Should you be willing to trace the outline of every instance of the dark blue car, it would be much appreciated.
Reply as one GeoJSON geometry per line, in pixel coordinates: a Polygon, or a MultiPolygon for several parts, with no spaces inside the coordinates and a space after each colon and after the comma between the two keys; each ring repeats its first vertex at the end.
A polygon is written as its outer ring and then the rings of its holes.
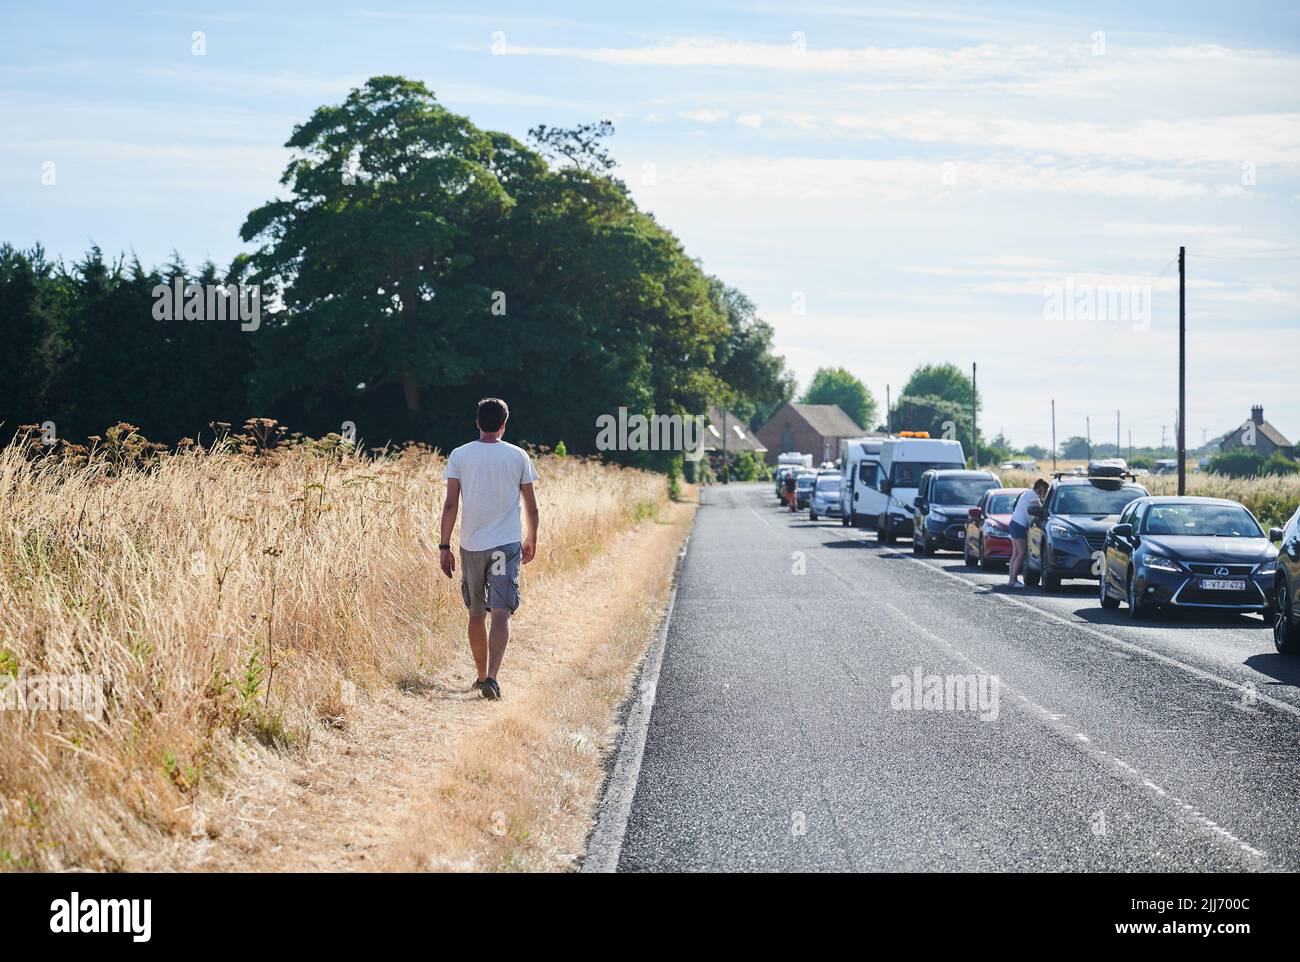
{"type": "Polygon", "coordinates": [[[1232,500],[1192,497],[1143,497],[1127,506],[1107,533],[1100,589],[1101,605],[1114,609],[1125,600],[1132,618],[1141,618],[1154,609],[1188,607],[1271,613],[1278,552],[1251,513],[1241,504],[1232,500]]]}

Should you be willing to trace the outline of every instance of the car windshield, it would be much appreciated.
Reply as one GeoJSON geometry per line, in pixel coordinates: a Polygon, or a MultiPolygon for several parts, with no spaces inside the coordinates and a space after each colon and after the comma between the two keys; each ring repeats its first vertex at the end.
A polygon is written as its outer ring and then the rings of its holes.
{"type": "Polygon", "coordinates": [[[801,488],[808,488],[812,487],[816,479],[814,475],[801,475],[796,478],[797,486],[801,488]]]}
{"type": "Polygon", "coordinates": [[[934,481],[931,501],[939,505],[976,505],[984,492],[999,485],[994,478],[939,478],[934,481]]]}
{"type": "Polygon", "coordinates": [[[918,486],[921,475],[927,471],[931,470],[960,467],[949,462],[894,462],[891,471],[891,481],[895,487],[906,488],[914,488],[918,486]]]}
{"type": "Polygon", "coordinates": [[[985,508],[985,514],[994,515],[1009,514],[1013,511],[1015,502],[1019,494],[1009,493],[1004,494],[991,495],[985,508]]]}
{"type": "Polygon", "coordinates": [[[829,477],[824,477],[817,479],[816,488],[819,492],[838,492],[842,480],[838,477],[829,477]]]}
{"type": "Polygon", "coordinates": [[[1243,506],[1205,503],[1152,504],[1143,523],[1143,533],[1155,535],[1207,536],[1257,538],[1263,537],[1263,533],[1249,512],[1243,506]]]}
{"type": "Polygon", "coordinates": [[[1066,485],[1058,489],[1052,509],[1056,514],[1105,515],[1117,515],[1132,501],[1147,494],[1144,490],[1137,486],[1126,486],[1116,489],[1097,486],[1091,483],[1066,485]]]}

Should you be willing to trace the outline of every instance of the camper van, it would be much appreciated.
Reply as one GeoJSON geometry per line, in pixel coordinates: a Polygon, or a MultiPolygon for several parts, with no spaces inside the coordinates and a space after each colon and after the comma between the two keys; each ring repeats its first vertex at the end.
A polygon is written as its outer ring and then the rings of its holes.
{"type": "Polygon", "coordinates": [[[783,452],[778,455],[778,465],[788,465],[795,468],[812,468],[812,455],[798,452],[783,452]]]}
{"type": "Polygon", "coordinates": [[[966,467],[963,449],[959,441],[933,438],[927,435],[903,432],[896,438],[885,442],[881,447],[877,486],[884,499],[876,524],[878,541],[892,545],[898,537],[912,537],[914,504],[920,477],[925,471],[935,469],[960,469],[966,467]]]}
{"type": "Polygon", "coordinates": [[[889,438],[881,437],[861,437],[841,440],[839,460],[842,474],[840,490],[841,521],[844,526],[875,526],[876,519],[882,512],[887,500],[878,487],[878,474],[881,447],[889,438]]]}

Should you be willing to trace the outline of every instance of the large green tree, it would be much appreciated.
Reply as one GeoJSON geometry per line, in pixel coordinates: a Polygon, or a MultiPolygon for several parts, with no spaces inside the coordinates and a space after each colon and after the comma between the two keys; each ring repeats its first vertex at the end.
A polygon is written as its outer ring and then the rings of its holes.
{"type": "Polygon", "coordinates": [[[818,368],[803,396],[803,402],[813,404],[836,404],[860,426],[869,430],[876,414],[876,402],[868,388],[845,368],[818,368]]]}
{"type": "Polygon", "coordinates": [[[278,300],[283,309],[265,322],[252,398],[266,404],[298,392],[342,394],[400,389],[405,410],[418,417],[423,411],[423,390],[437,384],[460,384],[481,369],[479,343],[492,340],[492,294],[475,259],[476,245],[513,202],[491,169],[492,139],[464,118],[445,109],[422,84],[396,77],[377,77],[350,94],[342,105],[320,107],[286,142],[297,154],[280,179],[292,196],[270,202],[250,213],[240,233],[244,240],[262,242],[252,261],[253,280],[263,285],[263,301],[278,300]]]}
{"type": "Polygon", "coordinates": [[[925,364],[916,368],[902,391],[903,396],[933,396],[962,406],[969,412],[973,393],[973,386],[969,377],[953,363],[943,363],[939,364],[925,364]]]}

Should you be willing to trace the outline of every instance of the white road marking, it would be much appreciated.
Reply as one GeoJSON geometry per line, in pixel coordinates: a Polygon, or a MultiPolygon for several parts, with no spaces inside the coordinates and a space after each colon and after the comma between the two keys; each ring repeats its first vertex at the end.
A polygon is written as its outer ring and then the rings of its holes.
{"type": "MultiPolygon", "coordinates": [[[[1084,733],[1076,730],[1060,721],[1061,715],[1053,713],[1018,691],[999,676],[999,685],[1032,709],[1031,713],[1055,732],[1100,765],[1119,769],[1123,779],[1131,784],[1138,784],[1161,799],[1172,803],[1179,810],[1174,814],[1188,817],[1201,828],[1234,845],[1251,857],[1265,860],[1265,853],[1249,844],[1158,784],[1133,766],[1097,745],[1084,733]]],[[[885,607],[979,673],[992,674],[944,639],[935,634],[894,606],[886,603],[885,607]]]]}
{"type": "MultiPolygon", "coordinates": [[[[1156,660],[1208,681],[1231,689],[1238,694],[1251,693],[1257,702],[1263,702],[1299,718],[1300,707],[1258,691],[1252,692],[1242,684],[1204,670],[1162,653],[1103,632],[1081,621],[1069,619],[1006,594],[984,592],[1010,605],[1019,606],[1060,624],[1094,636],[1111,644],[1156,660]]],[[[927,563],[923,560],[893,549],[884,549],[881,554],[889,554],[917,564],[930,571],[958,582],[969,587],[979,588],[984,586],[927,563]]],[[[864,543],[875,543],[861,537],[857,537],[864,543]]]]}

